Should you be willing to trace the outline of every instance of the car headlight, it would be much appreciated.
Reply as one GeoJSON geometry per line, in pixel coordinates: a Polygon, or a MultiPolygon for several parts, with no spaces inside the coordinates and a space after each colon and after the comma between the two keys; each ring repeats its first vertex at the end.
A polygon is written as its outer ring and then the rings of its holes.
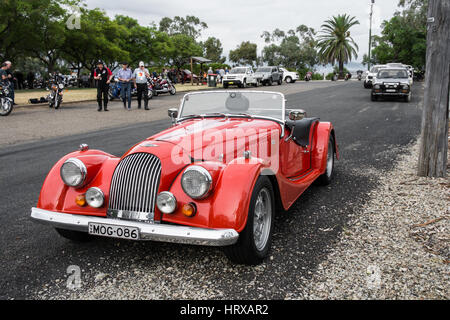
{"type": "Polygon", "coordinates": [[[403,84],[402,87],[402,89],[406,90],[409,89],[409,85],[407,84],[403,84]]]}
{"type": "Polygon", "coordinates": [[[86,201],[88,205],[95,208],[99,208],[103,205],[104,201],[104,195],[100,188],[95,187],[91,187],[93,188],[88,189],[85,195],[86,201]]]}
{"type": "Polygon", "coordinates": [[[211,189],[212,185],[212,178],[209,172],[204,167],[194,165],[187,168],[184,172],[181,179],[181,185],[184,192],[189,196],[194,199],[201,199],[207,196],[211,189]]]}
{"type": "Polygon", "coordinates": [[[63,84],[59,84],[59,89],[64,89],[64,85],[63,84]]]}
{"type": "Polygon", "coordinates": [[[374,85],[374,89],[380,89],[380,85],[379,84],[375,84],[377,85],[374,85]]]}
{"type": "Polygon", "coordinates": [[[65,161],[60,170],[60,175],[63,181],[67,186],[76,187],[80,187],[85,181],[87,174],[87,169],[83,162],[76,158],[70,158],[65,161]]]}
{"type": "Polygon", "coordinates": [[[177,201],[175,197],[172,193],[165,191],[158,194],[156,203],[159,210],[164,213],[168,214],[172,213],[176,210],[177,206],[177,201]]]}

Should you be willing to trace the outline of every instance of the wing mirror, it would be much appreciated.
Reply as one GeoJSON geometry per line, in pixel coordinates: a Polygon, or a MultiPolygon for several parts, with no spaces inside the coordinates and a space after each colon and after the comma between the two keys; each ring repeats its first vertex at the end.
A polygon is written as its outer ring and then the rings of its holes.
{"type": "Polygon", "coordinates": [[[305,110],[301,109],[294,109],[289,111],[289,119],[293,121],[296,120],[301,120],[305,118],[306,118],[307,115],[305,110]]]}
{"type": "Polygon", "coordinates": [[[176,119],[178,116],[178,109],[176,108],[171,108],[168,110],[168,114],[171,119],[173,125],[175,125],[176,121],[176,119]]]}

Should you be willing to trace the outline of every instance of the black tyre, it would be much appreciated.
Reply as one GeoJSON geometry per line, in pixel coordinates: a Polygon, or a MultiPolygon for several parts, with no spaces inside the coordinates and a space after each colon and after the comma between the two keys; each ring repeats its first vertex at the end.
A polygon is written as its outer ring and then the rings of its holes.
{"type": "Polygon", "coordinates": [[[92,240],[94,238],[86,232],[82,232],[64,229],[55,228],[55,229],[59,235],[69,240],[76,242],[87,242],[92,240]]]}
{"type": "Polygon", "coordinates": [[[229,83],[224,83],[223,86],[224,89],[227,89],[229,85],[227,84],[229,83]]]}
{"type": "Polygon", "coordinates": [[[371,97],[371,101],[378,101],[378,96],[372,94],[371,97]]]}
{"type": "Polygon", "coordinates": [[[411,94],[408,95],[404,97],[404,102],[405,102],[409,103],[411,100],[411,94]]]}
{"type": "Polygon", "coordinates": [[[285,80],[286,82],[287,83],[292,83],[292,79],[289,75],[288,78],[287,76],[285,80]]]}
{"type": "Polygon", "coordinates": [[[0,102],[0,116],[7,116],[11,113],[13,108],[13,104],[11,100],[4,98],[2,98],[0,102]]]}
{"type": "Polygon", "coordinates": [[[57,101],[55,103],[55,109],[59,109],[62,103],[62,99],[57,99],[57,101]]]}
{"type": "Polygon", "coordinates": [[[271,86],[273,85],[273,80],[271,77],[268,81],[268,85],[271,86]]]}
{"type": "Polygon", "coordinates": [[[275,202],[272,184],[267,176],[260,176],[256,183],[251,197],[246,227],[242,231],[236,244],[224,248],[226,256],[233,262],[238,264],[255,265],[261,263],[268,255],[272,240],[274,215],[275,211],[275,202]]]}
{"type": "Polygon", "coordinates": [[[334,171],[335,151],[335,144],[334,139],[332,135],[330,135],[329,142],[328,141],[327,162],[326,169],[324,173],[318,179],[318,183],[322,185],[329,185],[332,180],[334,175],[334,171]]]}

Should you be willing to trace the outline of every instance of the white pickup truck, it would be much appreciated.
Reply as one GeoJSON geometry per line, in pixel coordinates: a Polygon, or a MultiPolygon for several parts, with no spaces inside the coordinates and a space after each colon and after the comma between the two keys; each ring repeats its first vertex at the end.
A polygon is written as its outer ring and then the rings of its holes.
{"type": "Polygon", "coordinates": [[[291,72],[284,68],[280,67],[279,70],[283,72],[283,81],[285,81],[287,83],[295,83],[298,79],[299,81],[299,76],[297,72],[291,72]]]}
{"type": "Polygon", "coordinates": [[[225,89],[232,85],[236,85],[240,88],[244,88],[250,85],[257,87],[261,84],[261,78],[256,76],[255,75],[252,67],[235,67],[230,70],[230,72],[224,75],[222,82],[225,89]]]}

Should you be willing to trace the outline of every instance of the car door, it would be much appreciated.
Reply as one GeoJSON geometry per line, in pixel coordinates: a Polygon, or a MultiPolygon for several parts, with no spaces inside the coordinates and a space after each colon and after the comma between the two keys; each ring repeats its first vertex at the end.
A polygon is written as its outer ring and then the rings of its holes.
{"type": "MultiPolygon", "coordinates": [[[[286,139],[290,136],[290,132],[287,127],[285,137],[281,139],[280,144],[279,153],[280,151],[280,164],[281,172],[285,177],[293,179],[309,172],[311,164],[311,145],[306,147],[299,146],[293,139],[286,139]]],[[[310,133],[312,136],[315,129],[315,125],[311,129],[310,133]]],[[[310,140],[314,143],[313,139],[310,140]]]]}

